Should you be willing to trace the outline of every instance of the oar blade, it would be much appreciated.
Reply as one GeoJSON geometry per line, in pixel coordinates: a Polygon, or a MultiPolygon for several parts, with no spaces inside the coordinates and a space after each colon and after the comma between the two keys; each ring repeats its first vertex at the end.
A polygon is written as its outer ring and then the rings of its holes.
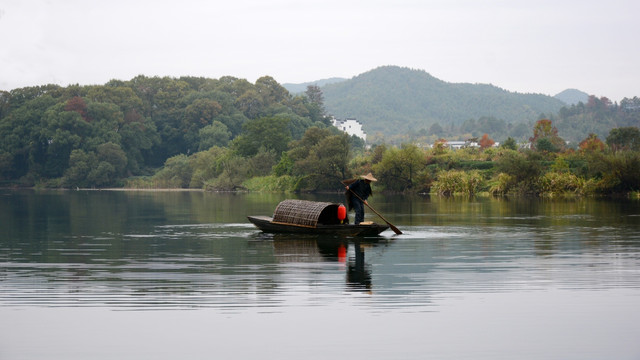
{"type": "Polygon", "coordinates": [[[402,231],[400,231],[397,227],[392,224],[387,222],[387,223],[392,230],[398,235],[403,234],[402,231]]]}

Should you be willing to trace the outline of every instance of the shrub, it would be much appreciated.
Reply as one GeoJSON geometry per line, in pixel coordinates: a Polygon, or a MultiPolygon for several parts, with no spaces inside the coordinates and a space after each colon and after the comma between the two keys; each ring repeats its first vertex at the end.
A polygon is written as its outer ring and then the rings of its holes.
{"type": "Polygon", "coordinates": [[[439,173],[436,181],[434,181],[430,191],[443,195],[453,195],[455,194],[474,195],[479,191],[483,181],[482,177],[478,171],[474,171],[466,172],[458,170],[451,170],[445,171],[439,173]]]}
{"type": "Polygon", "coordinates": [[[524,154],[516,151],[506,150],[496,161],[496,169],[498,172],[508,174],[513,178],[514,186],[518,188],[518,192],[525,193],[533,192],[535,189],[535,182],[542,172],[542,165],[537,153],[531,152],[524,154]]]}
{"type": "Polygon", "coordinates": [[[593,154],[589,159],[589,174],[598,180],[597,191],[605,193],[620,193],[640,190],[640,153],[629,151],[618,151],[614,153],[604,154],[593,154]]]}
{"type": "Polygon", "coordinates": [[[380,162],[374,165],[373,169],[381,184],[385,189],[395,191],[403,191],[414,188],[418,181],[420,175],[424,169],[426,161],[425,153],[415,145],[411,144],[403,144],[401,148],[390,148],[386,150],[380,162]]]}
{"type": "Polygon", "coordinates": [[[191,180],[193,170],[186,155],[182,154],[167,159],[163,168],[154,175],[153,179],[161,188],[187,188],[191,180]]]}
{"type": "Polygon", "coordinates": [[[538,179],[538,188],[541,195],[552,196],[566,194],[583,194],[585,187],[585,180],[567,172],[552,171],[545,174],[538,179]]]}
{"type": "Polygon", "coordinates": [[[510,175],[505,173],[499,173],[496,180],[492,183],[489,189],[489,192],[494,195],[504,195],[508,193],[512,189],[516,182],[514,178],[510,175]]]}

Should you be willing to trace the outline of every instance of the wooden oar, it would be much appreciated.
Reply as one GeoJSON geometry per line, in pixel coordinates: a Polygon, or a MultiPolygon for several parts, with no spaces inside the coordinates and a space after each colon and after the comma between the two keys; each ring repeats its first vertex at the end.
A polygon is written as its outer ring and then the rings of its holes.
{"type": "MultiPolygon", "coordinates": [[[[397,234],[402,234],[402,232],[395,226],[388,221],[379,213],[366,202],[361,198],[352,190],[348,188],[349,191],[361,201],[371,210],[390,226],[389,227],[397,234]]],[[[348,186],[343,183],[347,188],[348,186]]]]}

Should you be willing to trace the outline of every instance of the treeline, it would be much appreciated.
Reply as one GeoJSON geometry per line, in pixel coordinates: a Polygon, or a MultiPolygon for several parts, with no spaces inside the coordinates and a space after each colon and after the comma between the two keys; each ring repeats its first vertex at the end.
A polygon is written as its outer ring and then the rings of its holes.
{"type": "Polygon", "coordinates": [[[495,195],[526,194],[545,196],[570,195],[604,195],[636,193],[640,190],[640,130],[636,127],[628,127],[612,129],[604,142],[597,135],[591,134],[580,142],[577,149],[568,148],[550,119],[536,121],[532,135],[525,147],[518,147],[513,139],[508,139],[499,147],[490,147],[493,141],[485,135],[480,143],[481,148],[468,148],[453,152],[445,150],[433,150],[429,153],[424,178],[425,190],[441,194],[460,194],[471,195],[483,192],[495,195]]]}
{"type": "Polygon", "coordinates": [[[625,98],[619,103],[614,103],[606,97],[598,97],[591,95],[588,99],[586,103],[580,102],[578,104],[561,108],[557,115],[551,114],[549,117],[556,125],[559,131],[565,139],[574,142],[578,142],[590,134],[596,134],[604,139],[609,133],[611,129],[626,127],[640,127],[640,98],[636,97],[630,98],[625,98]]]}
{"type": "MultiPolygon", "coordinates": [[[[169,158],[162,169],[152,176],[129,179],[126,187],[141,188],[201,188],[212,191],[250,190],[257,191],[319,191],[334,190],[341,180],[353,175],[350,165],[353,158],[354,149],[361,153],[364,149],[363,142],[357,138],[349,136],[332,127],[324,128],[310,127],[300,139],[289,142],[287,150],[280,153],[260,145],[254,154],[244,154],[235,146],[224,148],[216,146],[189,156],[182,154],[169,158]]],[[[265,137],[283,132],[282,127],[266,133],[259,131],[255,133],[248,129],[247,137],[265,137]]]]}
{"type": "Polygon", "coordinates": [[[565,108],[555,116],[521,127],[518,131],[528,135],[525,142],[516,140],[510,127],[493,117],[463,122],[470,144],[477,142],[479,146],[454,150],[447,148],[447,129],[423,139],[417,134],[399,146],[382,143],[366,149],[362,140],[348,136],[331,126],[325,113],[323,93],[317,86],[309,86],[304,94],[293,96],[270,77],[259,78],[254,84],[232,77],[213,79],[188,77],[166,78],[140,76],[128,81],[112,81],[104,85],[59,87],[53,85],[25,88],[0,93],[0,179],[5,185],[74,188],[123,186],[133,188],[195,188],[216,191],[336,191],[342,180],[372,171],[379,179],[377,190],[471,195],[480,193],[553,195],[570,193],[579,195],[626,193],[640,190],[640,132],[637,128],[640,102],[637,98],[613,104],[602,98],[591,97],[587,103],[565,108]],[[570,147],[559,129],[573,129],[583,125],[583,119],[593,117],[611,119],[606,126],[613,126],[605,137],[592,133],[570,147]],[[496,136],[508,136],[496,147],[496,136]]]}
{"type": "Polygon", "coordinates": [[[350,138],[343,134],[335,134],[332,130],[310,127],[300,140],[292,141],[278,161],[273,153],[261,150],[251,158],[244,157],[230,149],[216,147],[189,156],[181,155],[169,159],[162,170],[153,176],[129,182],[130,187],[202,187],[209,190],[242,189],[253,191],[335,191],[341,189],[340,180],[371,172],[378,178],[377,190],[450,195],[474,195],[482,193],[497,195],[534,195],[538,196],[627,194],[640,191],[640,130],[636,127],[614,128],[604,142],[593,133],[582,141],[577,149],[568,148],[550,119],[542,119],[535,124],[528,146],[520,147],[512,137],[495,148],[495,142],[485,133],[478,145],[455,150],[449,148],[446,140],[440,139],[432,146],[423,148],[413,143],[406,143],[399,147],[381,144],[366,151],[350,142],[350,138]]]}
{"type": "MultiPolygon", "coordinates": [[[[623,127],[640,127],[640,98],[624,99],[619,103],[613,103],[606,97],[598,98],[592,95],[588,99],[586,103],[580,102],[574,105],[562,107],[557,113],[540,114],[539,119],[545,118],[550,120],[554,123],[569,147],[576,149],[581,141],[591,134],[595,134],[604,139],[609,133],[611,129],[623,127]]],[[[517,123],[512,123],[495,117],[483,116],[477,119],[467,119],[459,125],[451,123],[444,125],[437,121],[428,127],[396,138],[402,142],[411,142],[431,144],[440,138],[446,138],[452,140],[465,140],[480,137],[484,134],[489,134],[500,143],[510,137],[519,142],[527,142],[536,121],[525,121],[517,123]]]]}
{"type": "MultiPolygon", "coordinates": [[[[112,81],[104,85],[63,87],[52,85],[16,89],[9,92],[0,92],[0,179],[6,183],[30,186],[36,185],[54,187],[98,187],[123,185],[123,179],[135,176],[151,175],[167,161],[177,155],[186,156],[215,147],[230,149],[233,155],[249,160],[256,155],[269,157],[270,161],[277,162],[291,140],[300,139],[309,127],[327,128],[330,124],[324,113],[322,103],[314,102],[314,97],[322,99],[316,88],[307,95],[294,97],[271,77],[262,77],[252,84],[245,80],[229,77],[213,79],[191,77],[167,78],[138,76],[129,81],[112,81]]],[[[262,161],[260,166],[267,167],[269,163],[262,161]]]]}

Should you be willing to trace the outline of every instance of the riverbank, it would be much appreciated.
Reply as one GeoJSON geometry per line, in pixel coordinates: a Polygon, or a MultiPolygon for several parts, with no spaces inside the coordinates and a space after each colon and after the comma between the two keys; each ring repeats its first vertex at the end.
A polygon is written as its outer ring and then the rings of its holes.
{"type": "MultiPolygon", "coordinates": [[[[103,188],[77,188],[73,189],[67,188],[27,187],[6,187],[0,187],[0,190],[7,190],[11,191],[26,190],[67,191],[78,191],[97,192],[101,191],[120,192],[196,192],[221,193],[254,193],[277,194],[327,194],[342,193],[342,189],[337,189],[334,191],[297,191],[299,192],[276,190],[214,190],[191,188],[129,188],[125,187],[119,188],[115,187],[103,188]]],[[[581,198],[640,199],[640,191],[633,191],[628,193],[608,194],[578,194],[571,192],[548,194],[494,194],[487,192],[481,192],[470,195],[468,194],[445,194],[434,192],[424,192],[414,193],[414,195],[421,196],[434,196],[446,198],[471,198],[475,197],[482,198],[527,198],[558,199],[581,198]]],[[[389,195],[411,195],[411,193],[382,190],[375,193],[389,195]]]]}

